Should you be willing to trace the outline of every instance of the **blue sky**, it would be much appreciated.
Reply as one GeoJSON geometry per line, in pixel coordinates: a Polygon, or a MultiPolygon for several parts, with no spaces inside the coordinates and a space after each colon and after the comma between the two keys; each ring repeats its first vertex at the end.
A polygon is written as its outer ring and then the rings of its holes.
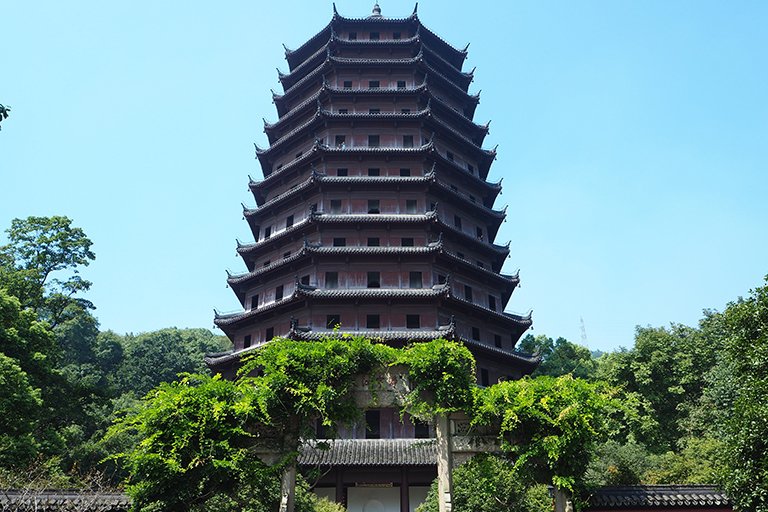
{"type": "MultiPolygon", "coordinates": [[[[694,324],[704,308],[719,308],[760,283],[768,270],[768,3],[761,1],[656,0],[467,2],[425,0],[418,5],[421,21],[457,48],[471,42],[466,68],[477,67],[471,91],[483,90],[475,120],[492,122],[486,145],[500,148],[489,179],[505,181],[497,207],[510,206],[496,242],[511,240],[512,253],[504,271],[521,269],[522,287],[514,294],[507,311],[534,311],[534,334],[560,335],[580,343],[583,317],[589,348],[602,350],[632,345],[635,325],[694,324]]],[[[239,203],[254,204],[247,191],[247,175],[261,176],[251,143],[267,146],[260,118],[277,119],[269,89],[280,90],[275,67],[286,70],[281,42],[295,49],[330,21],[331,2],[143,1],[6,2],[0,34],[0,101],[13,109],[0,134],[0,224],[5,230],[14,216],[66,214],[92,238],[97,259],[83,274],[95,283],[88,297],[95,302],[102,328],[136,333],[168,326],[212,327],[212,309],[236,310],[238,303],[225,283],[225,269],[243,270],[235,254],[235,238],[250,239],[239,203]]],[[[347,16],[367,16],[373,2],[338,0],[338,11],[347,16]]],[[[408,16],[412,2],[383,0],[380,5],[385,16],[408,16]]]]}

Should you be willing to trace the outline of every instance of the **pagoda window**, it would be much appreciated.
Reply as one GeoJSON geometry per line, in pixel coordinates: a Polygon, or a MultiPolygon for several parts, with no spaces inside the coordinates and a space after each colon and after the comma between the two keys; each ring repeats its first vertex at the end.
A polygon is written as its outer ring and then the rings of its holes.
{"type": "Polygon", "coordinates": [[[445,284],[446,282],[446,275],[442,274],[438,274],[437,276],[437,280],[438,284],[445,284]]]}
{"type": "Polygon", "coordinates": [[[368,171],[368,176],[380,176],[380,169],[378,168],[369,168],[368,171]]]}
{"type": "Polygon", "coordinates": [[[412,418],[414,426],[414,434],[415,438],[420,439],[424,439],[429,438],[429,424],[421,420],[415,419],[417,418],[412,418]]]}
{"type": "Polygon", "coordinates": [[[489,373],[487,369],[481,367],[480,372],[480,382],[481,386],[488,387],[490,384],[489,373]]]}
{"type": "Polygon", "coordinates": [[[350,80],[345,80],[347,81],[343,81],[343,88],[346,89],[352,89],[352,81],[350,80]]]}
{"type": "Polygon", "coordinates": [[[471,330],[471,336],[473,340],[480,341],[480,329],[477,327],[472,327],[471,330]]]}
{"type": "Polygon", "coordinates": [[[291,251],[287,251],[283,253],[283,258],[286,259],[290,257],[291,253],[291,251]]]}
{"type": "Polygon", "coordinates": [[[300,280],[300,283],[304,285],[309,285],[310,283],[310,275],[308,274],[303,276],[302,276],[300,280]]]}
{"type": "Polygon", "coordinates": [[[342,176],[340,177],[347,176],[348,176],[348,169],[346,168],[340,168],[338,169],[337,170],[337,176],[342,176]]]}
{"type": "Polygon", "coordinates": [[[340,319],[340,315],[338,314],[335,314],[331,315],[327,315],[326,320],[326,328],[331,329],[333,329],[341,325],[340,319]]]}
{"type": "Polygon", "coordinates": [[[414,246],[414,238],[408,237],[403,237],[405,238],[401,238],[401,246],[406,247],[410,247],[414,246]]]}
{"type": "Polygon", "coordinates": [[[271,260],[265,260],[263,264],[264,267],[266,267],[270,265],[271,264],[271,260]]]}
{"type": "Polygon", "coordinates": [[[378,32],[370,32],[369,37],[370,40],[375,41],[376,41],[380,40],[380,33],[378,32]]]}
{"type": "Polygon", "coordinates": [[[502,348],[502,340],[500,335],[494,335],[494,341],[495,347],[500,348],[502,348]]]}
{"type": "Polygon", "coordinates": [[[338,288],[339,279],[338,278],[338,272],[335,271],[331,272],[325,272],[325,287],[329,289],[333,289],[338,288]]]}
{"type": "Polygon", "coordinates": [[[483,240],[484,238],[484,236],[482,228],[477,227],[476,230],[476,236],[479,240],[483,240]]]}
{"type": "Polygon", "coordinates": [[[283,164],[281,163],[277,165],[276,169],[279,170],[283,167],[283,164]]]}
{"type": "Polygon", "coordinates": [[[243,348],[245,349],[250,347],[252,343],[252,336],[250,335],[246,335],[244,338],[243,344],[243,348]]]}
{"type": "Polygon", "coordinates": [[[274,337],[274,327],[270,327],[266,329],[265,334],[265,341],[269,341],[273,339],[274,337]]]}
{"type": "Polygon", "coordinates": [[[346,239],[342,237],[337,237],[333,238],[333,246],[336,247],[342,247],[346,246],[346,239]]]}
{"type": "Polygon", "coordinates": [[[303,151],[298,151],[300,152],[296,153],[295,157],[296,159],[300,158],[303,154],[303,151]]]}
{"type": "Polygon", "coordinates": [[[457,215],[455,215],[454,218],[454,226],[458,229],[462,229],[462,218],[457,215]]]}
{"type": "Polygon", "coordinates": [[[412,148],[414,145],[414,139],[413,135],[404,135],[403,138],[403,147],[408,148],[412,148]]]}
{"type": "Polygon", "coordinates": [[[406,213],[413,214],[417,213],[416,212],[417,206],[417,200],[413,199],[407,199],[406,202],[406,213]]]}
{"type": "Polygon", "coordinates": [[[406,317],[406,329],[417,329],[421,327],[420,322],[420,315],[416,314],[407,314],[406,317]]]}
{"type": "Polygon", "coordinates": [[[408,168],[401,168],[400,171],[400,176],[403,177],[407,177],[411,176],[411,170],[408,168]]]}
{"type": "Polygon", "coordinates": [[[345,147],[345,139],[346,139],[345,135],[336,135],[335,138],[335,146],[340,148],[341,147],[345,147]]]}
{"type": "Polygon", "coordinates": [[[402,108],[401,111],[401,113],[405,114],[409,114],[411,113],[411,109],[409,108],[402,108]]]}
{"type": "Polygon", "coordinates": [[[380,238],[376,237],[369,237],[367,240],[367,246],[372,247],[376,247],[380,246],[380,238]]]}
{"type": "Polygon", "coordinates": [[[401,32],[393,32],[392,39],[397,40],[401,39],[401,32]]]}
{"type": "Polygon", "coordinates": [[[275,301],[278,301],[283,299],[284,291],[284,285],[280,285],[276,287],[275,292],[275,301]]]}
{"type": "Polygon", "coordinates": [[[465,254],[462,252],[457,252],[456,255],[458,258],[464,260],[465,258],[465,254]]]}
{"type": "Polygon", "coordinates": [[[341,109],[338,109],[338,113],[341,114],[348,114],[349,112],[347,108],[342,108],[344,109],[339,108],[341,109]]]}
{"type": "Polygon", "coordinates": [[[260,295],[256,294],[251,297],[250,306],[250,308],[253,310],[258,308],[258,304],[259,296],[260,295]]]}
{"type": "Polygon", "coordinates": [[[272,230],[271,226],[267,227],[266,227],[264,231],[264,239],[266,239],[270,238],[271,234],[271,230],[272,230]]]}
{"type": "Polygon", "coordinates": [[[376,314],[370,314],[366,316],[366,328],[371,329],[380,329],[380,315],[376,314]]]}
{"type": "Polygon", "coordinates": [[[286,228],[290,228],[294,223],[294,215],[289,215],[286,219],[286,228]]]}
{"type": "Polygon", "coordinates": [[[369,110],[369,114],[380,114],[381,112],[380,108],[370,108],[369,110]]]}
{"type": "Polygon", "coordinates": [[[368,213],[371,214],[379,214],[380,212],[380,201],[378,200],[368,200],[368,213]]]}
{"type": "Polygon", "coordinates": [[[496,297],[492,295],[489,295],[488,298],[489,309],[496,311],[496,297]]]}
{"type": "Polygon", "coordinates": [[[403,79],[402,81],[397,81],[397,88],[400,89],[405,89],[406,87],[406,83],[403,79]]]}
{"type": "Polygon", "coordinates": [[[465,300],[472,302],[473,300],[473,291],[471,287],[465,284],[464,289],[464,294],[465,300]]]}
{"type": "Polygon", "coordinates": [[[455,157],[453,153],[449,151],[446,154],[446,156],[448,160],[453,162],[455,159],[455,157]]]}
{"type": "Polygon", "coordinates": [[[365,437],[367,439],[381,439],[380,416],[380,410],[367,410],[365,414],[365,424],[366,422],[365,437]]]}
{"type": "Polygon", "coordinates": [[[355,32],[350,32],[348,38],[349,36],[349,40],[357,40],[357,33],[355,32]]]}
{"type": "Polygon", "coordinates": [[[422,276],[422,272],[414,271],[409,273],[409,288],[422,288],[423,286],[422,276]]]}
{"type": "Polygon", "coordinates": [[[376,80],[370,80],[368,83],[368,87],[372,89],[379,88],[380,86],[380,81],[376,80]]]}
{"type": "Polygon", "coordinates": [[[469,164],[467,166],[468,173],[469,172],[473,174],[474,174],[474,169],[473,165],[469,164]]]}
{"type": "Polygon", "coordinates": [[[380,136],[378,135],[369,135],[368,138],[368,146],[371,147],[379,147],[380,145],[380,136]]]}
{"type": "Polygon", "coordinates": [[[368,271],[367,274],[367,288],[381,288],[380,272],[376,271],[368,271]]]}
{"type": "Polygon", "coordinates": [[[330,202],[330,210],[332,214],[339,214],[341,213],[342,205],[342,201],[338,199],[332,199],[330,202]]]}

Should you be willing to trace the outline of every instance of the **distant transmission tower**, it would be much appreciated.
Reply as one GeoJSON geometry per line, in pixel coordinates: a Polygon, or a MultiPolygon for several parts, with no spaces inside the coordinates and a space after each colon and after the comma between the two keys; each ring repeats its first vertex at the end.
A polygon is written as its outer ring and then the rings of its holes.
{"type": "Polygon", "coordinates": [[[588,345],[585,324],[583,317],[580,317],[581,342],[582,346],[583,346],[587,347],[588,345]]]}

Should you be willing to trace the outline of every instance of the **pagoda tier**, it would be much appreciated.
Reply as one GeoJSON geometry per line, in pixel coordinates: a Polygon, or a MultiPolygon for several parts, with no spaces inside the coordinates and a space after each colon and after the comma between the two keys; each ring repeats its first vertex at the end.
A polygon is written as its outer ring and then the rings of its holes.
{"type": "Polygon", "coordinates": [[[515,350],[516,342],[532,324],[531,316],[505,312],[519,281],[519,274],[501,273],[510,247],[494,242],[508,209],[493,207],[502,185],[486,181],[497,150],[483,147],[489,128],[472,120],[480,97],[468,91],[475,74],[462,69],[467,53],[451,46],[422,25],[416,12],[405,18],[384,18],[376,6],[371,18],[344,18],[334,10],[332,21],[304,45],[286,52],[289,72],[277,72],[284,92],[272,94],[279,118],[263,124],[269,146],[255,149],[264,178],[248,183],[257,207],[242,206],[254,241],[236,246],[247,271],[228,275],[227,282],[243,307],[239,312],[216,314],[215,323],[234,341],[234,351],[206,359],[218,371],[231,372],[241,356],[277,336],[310,342],[326,336],[362,335],[396,346],[442,337],[462,342],[476,355],[480,383],[529,374],[539,359],[515,350]]]}

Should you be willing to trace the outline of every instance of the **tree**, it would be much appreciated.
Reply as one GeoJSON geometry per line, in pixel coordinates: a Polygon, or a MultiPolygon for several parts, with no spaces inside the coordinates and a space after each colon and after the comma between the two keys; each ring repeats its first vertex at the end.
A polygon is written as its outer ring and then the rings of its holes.
{"type": "MultiPolygon", "coordinates": [[[[7,106],[0,104],[0,122],[1,122],[9,117],[9,113],[11,109],[10,106],[7,106]]],[[[0,126],[0,129],[2,129],[2,126],[0,126]]]]}
{"type": "Polygon", "coordinates": [[[730,304],[723,313],[726,335],[724,364],[727,370],[720,385],[727,390],[724,395],[733,397],[732,407],[722,426],[724,445],[724,469],[721,476],[721,483],[737,508],[759,512],[768,511],[768,403],[765,399],[768,395],[768,275],[765,285],[751,291],[750,296],[730,304]]]}
{"type": "Polygon", "coordinates": [[[33,388],[30,384],[27,376],[18,365],[16,361],[0,352],[0,412],[0,468],[24,466],[32,460],[38,448],[36,440],[33,434],[37,426],[37,421],[42,403],[39,390],[33,388]]]}

